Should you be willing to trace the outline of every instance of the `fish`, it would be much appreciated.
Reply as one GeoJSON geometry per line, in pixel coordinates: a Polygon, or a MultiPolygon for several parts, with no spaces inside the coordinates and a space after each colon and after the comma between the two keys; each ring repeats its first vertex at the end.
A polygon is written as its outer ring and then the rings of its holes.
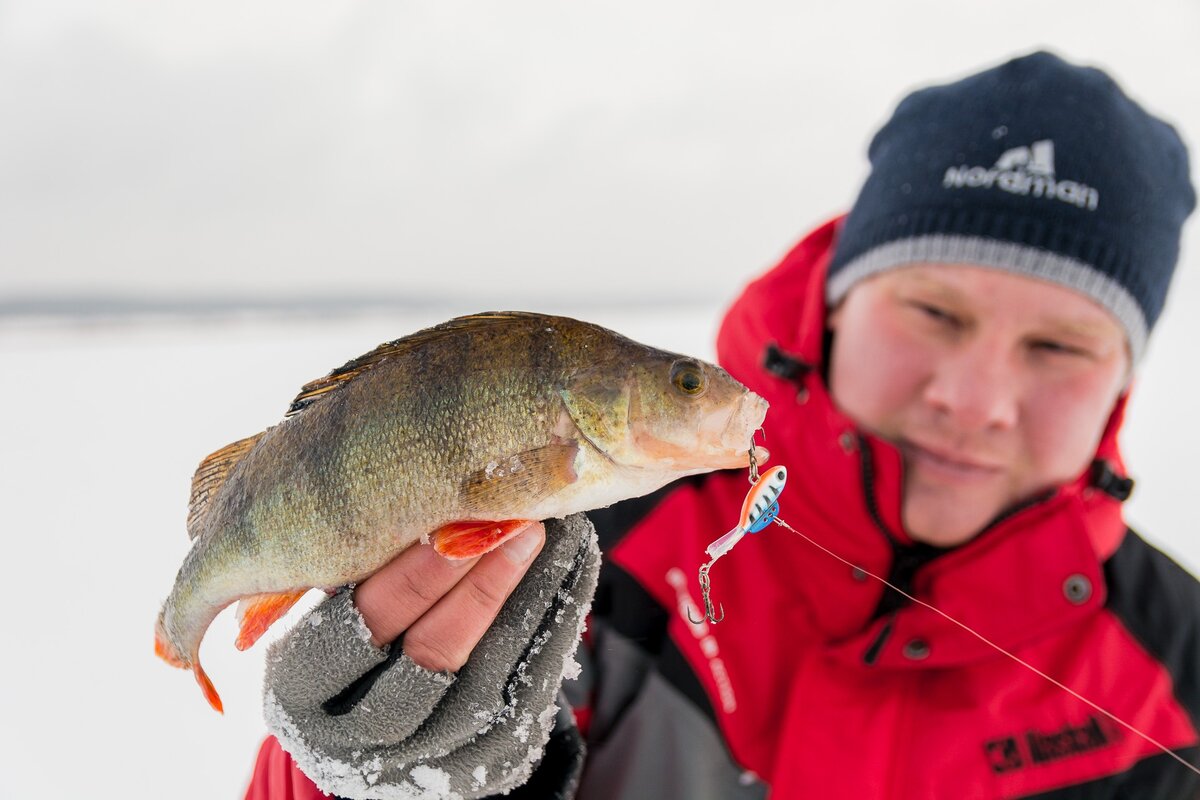
{"type": "Polygon", "coordinates": [[[220,713],[223,703],[199,661],[200,644],[210,624],[223,609],[239,600],[237,649],[246,650],[311,588],[333,589],[362,581],[410,546],[426,541],[448,559],[474,558],[496,547],[531,521],[564,517],[649,493],[681,477],[719,469],[746,468],[752,455],[761,464],[769,453],[752,442],[769,405],[715,364],[646,346],[597,325],[565,317],[508,310],[461,317],[386,343],[303,386],[278,424],[219,449],[203,460],[193,476],[186,527],[192,542],[155,624],[155,654],[173,666],[191,670],[209,704],[220,713]]]}

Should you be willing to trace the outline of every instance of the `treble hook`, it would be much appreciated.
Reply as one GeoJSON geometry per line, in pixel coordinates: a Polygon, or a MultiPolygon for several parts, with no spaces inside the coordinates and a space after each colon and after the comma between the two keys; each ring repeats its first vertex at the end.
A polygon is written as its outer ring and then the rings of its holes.
{"type": "Polygon", "coordinates": [[[720,617],[716,616],[715,610],[711,599],[710,582],[708,572],[717,559],[713,559],[700,567],[699,574],[699,580],[705,611],[704,619],[695,619],[692,614],[690,604],[687,610],[688,619],[693,624],[700,624],[705,619],[711,624],[719,623],[724,619],[725,615],[722,603],[720,617]]]}

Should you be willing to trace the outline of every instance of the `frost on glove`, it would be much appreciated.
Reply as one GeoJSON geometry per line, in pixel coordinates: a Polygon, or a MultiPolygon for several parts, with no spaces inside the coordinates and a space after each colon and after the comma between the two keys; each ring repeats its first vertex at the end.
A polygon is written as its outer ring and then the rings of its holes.
{"type": "MultiPolygon", "coordinates": [[[[573,657],[595,589],[600,559],[594,528],[583,514],[546,522],[546,545],[458,674],[425,670],[406,657],[399,641],[384,649],[376,648],[349,591],[340,592],[319,604],[268,652],[263,707],[268,728],[300,767],[323,791],[346,798],[477,798],[509,791],[525,782],[539,761],[558,716],[560,728],[569,725],[569,714],[559,715],[555,701],[565,671],[572,678],[578,668],[573,657]]],[[[581,751],[562,779],[570,784],[581,765],[581,751]]]]}

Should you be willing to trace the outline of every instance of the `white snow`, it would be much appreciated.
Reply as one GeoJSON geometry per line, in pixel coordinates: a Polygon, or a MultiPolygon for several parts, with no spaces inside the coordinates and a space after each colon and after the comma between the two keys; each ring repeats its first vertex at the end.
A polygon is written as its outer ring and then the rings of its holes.
{"type": "Polygon", "coordinates": [[[552,729],[559,707],[556,702],[552,702],[538,715],[538,724],[544,734],[552,729]]]}
{"type": "Polygon", "coordinates": [[[475,788],[481,787],[486,783],[487,777],[487,769],[485,765],[478,765],[471,773],[475,788]]]}
{"type": "Polygon", "coordinates": [[[578,678],[582,671],[582,665],[574,658],[574,651],[564,656],[563,667],[563,678],[567,680],[573,680],[578,678]]]}
{"type": "Polygon", "coordinates": [[[354,606],[354,612],[350,619],[346,620],[346,623],[352,625],[358,638],[364,642],[371,642],[373,635],[362,616],[354,606]]]}
{"type": "Polygon", "coordinates": [[[449,796],[451,790],[450,775],[442,770],[425,765],[418,765],[410,771],[413,781],[423,790],[434,794],[439,797],[449,796]]]}
{"type": "Polygon", "coordinates": [[[514,737],[523,743],[528,743],[531,729],[534,718],[530,712],[526,711],[517,719],[517,723],[512,732],[514,737]]]}
{"type": "MultiPolygon", "coordinates": [[[[1153,42],[1129,36],[1129,10],[1082,0],[1011,0],[1000,14],[956,0],[927,0],[915,16],[907,4],[770,4],[738,9],[738,17],[681,3],[619,3],[600,17],[570,4],[539,2],[480,14],[478,5],[291,2],[186,4],[66,3],[14,0],[4,5],[0,46],[11,64],[0,76],[6,110],[1,161],[0,305],[38,286],[69,296],[96,288],[148,296],[184,285],[214,294],[286,296],[315,288],[336,294],[346,271],[357,271],[354,287],[453,296],[452,304],[405,314],[185,321],[165,315],[132,325],[0,318],[0,580],[10,599],[0,664],[0,772],[4,797],[75,798],[106,790],[134,800],[170,795],[177,800],[242,797],[263,734],[261,680],[265,647],[322,596],[312,592],[248,652],[236,651],[233,612],[218,617],[204,642],[202,662],[225,702],[224,717],[209,709],[190,674],[164,665],[150,651],[153,622],[189,544],[184,527],[191,475],[204,455],[279,421],[298,388],[382,341],[537,290],[525,308],[588,318],[651,344],[711,358],[717,319],[739,286],[774,262],[807,227],[850,203],[865,172],[868,138],[906,89],[1030,50],[1035,39],[1070,57],[1110,67],[1132,94],[1176,123],[1200,163],[1200,104],[1194,101],[1200,3],[1172,2],[1153,42]],[[627,309],[575,306],[555,298],[590,299],[598,281],[630,299],[627,309]],[[615,30],[636,40],[618,63],[606,56],[615,30]],[[471,43],[453,60],[437,55],[459,40],[471,43]],[[563,36],[542,36],[547,13],[563,36]],[[729,57],[711,61],[714,36],[729,57]],[[677,36],[680,9],[686,9],[687,36],[677,36]],[[700,305],[674,306],[679,296],[700,297],[700,305]],[[439,113],[413,115],[414,101],[439,113]],[[628,27],[644,14],[660,23],[628,27]]],[[[1124,438],[1125,458],[1138,482],[1126,515],[1150,540],[1194,570],[1200,569],[1200,504],[1195,503],[1200,324],[1200,219],[1192,219],[1169,303],[1138,376],[1124,438]]]]}

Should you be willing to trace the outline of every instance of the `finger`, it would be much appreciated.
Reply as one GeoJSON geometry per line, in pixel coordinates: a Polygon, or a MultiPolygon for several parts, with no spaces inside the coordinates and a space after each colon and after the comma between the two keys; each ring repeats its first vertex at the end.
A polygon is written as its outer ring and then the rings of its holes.
{"type": "Polygon", "coordinates": [[[404,642],[405,653],[418,665],[434,671],[456,671],[464,665],[475,646],[494,620],[505,601],[529,568],[545,541],[545,529],[542,523],[534,522],[499,548],[487,554],[432,608],[406,631],[404,642]]]}
{"type": "Polygon", "coordinates": [[[355,588],[353,600],[372,635],[372,643],[378,648],[395,639],[448,593],[479,560],[479,558],[452,560],[437,554],[431,545],[422,544],[410,547],[355,588]]]}

